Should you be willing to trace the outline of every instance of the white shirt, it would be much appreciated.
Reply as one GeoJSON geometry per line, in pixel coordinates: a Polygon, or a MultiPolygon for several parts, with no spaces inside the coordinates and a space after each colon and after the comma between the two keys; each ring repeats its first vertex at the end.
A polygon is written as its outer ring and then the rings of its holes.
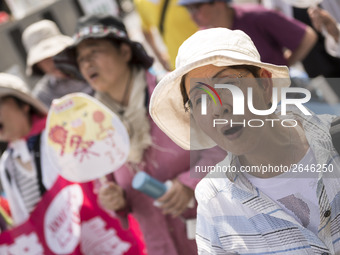
{"type": "Polygon", "coordinates": [[[316,160],[313,151],[309,148],[306,154],[297,165],[297,168],[293,167],[297,172],[288,172],[272,178],[259,178],[249,174],[245,173],[246,176],[250,182],[273,200],[277,202],[280,207],[286,212],[292,216],[303,226],[318,235],[318,227],[320,223],[319,214],[319,210],[316,192],[317,187],[318,173],[304,172],[299,172],[298,167],[310,167],[313,163],[316,167],[316,160]],[[287,187],[291,187],[288,190],[287,187]]]}

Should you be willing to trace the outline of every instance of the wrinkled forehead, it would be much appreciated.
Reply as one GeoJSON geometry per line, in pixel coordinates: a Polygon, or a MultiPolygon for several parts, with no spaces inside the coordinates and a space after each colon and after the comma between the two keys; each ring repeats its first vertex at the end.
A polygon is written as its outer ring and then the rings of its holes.
{"type": "Polygon", "coordinates": [[[200,79],[203,81],[201,82],[211,83],[212,80],[222,78],[241,78],[246,76],[245,74],[250,72],[245,68],[241,68],[230,66],[225,66],[221,67],[212,65],[206,65],[192,70],[186,74],[184,78],[185,80],[186,85],[190,83],[190,81],[194,78],[200,79]]]}
{"type": "Polygon", "coordinates": [[[234,68],[227,66],[225,66],[221,67],[210,64],[204,66],[198,67],[190,71],[185,75],[186,79],[197,78],[207,78],[207,79],[219,77],[222,75],[226,75],[235,73],[238,71],[234,68]]]}
{"type": "Polygon", "coordinates": [[[223,78],[218,78],[212,79],[206,83],[201,81],[197,80],[197,78],[192,78],[190,84],[191,82],[190,90],[187,97],[191,100],[194,100],[198,98],[202,98],[203,94],[208,99],[216,100],[216,102],[220,101],[221,104],[230,101],[233,97],[242,98],[247,98],[250,93],[253,95],[254,93],[258,96],[264,92],[261,86],[262,82],[260,78],[230,78],[225,77],[223,78]],[[251,89],[251,91],[248,90],[251,89]]]}
{"type": "Polygon", "coordinates": [[[204,93],[206,89],[215,90],[226,88],[226,86],[247,87],[247,83],[251,88],[256,81],[255,77],[251,76],[251,72],[249,70],[240,68],[223,67],[221,68],[212,68],[209,70],[192,70],[195,72],[189,72],[185,78],[185,86],[187,93],[191,94],[194,90],[196,94],[197,93],[204,93]]]}

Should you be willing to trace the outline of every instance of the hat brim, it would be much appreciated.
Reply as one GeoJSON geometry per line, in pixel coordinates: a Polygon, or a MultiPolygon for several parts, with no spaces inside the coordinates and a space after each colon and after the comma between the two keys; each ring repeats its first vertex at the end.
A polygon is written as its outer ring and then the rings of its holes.
{"type": "Polygon", "coordinates": [[[260,67],[265,69],[272,73],[273,82],[273,86],[278,88],[289,87],[290,85],[289,72],[287,66],[279,66],[258,61],[254,61],[252,57],[248,57],[243,53],[221,50],[219,51],[214,51],[203,56],[200,56],[179,68],[168,74],[159,82],[154,91],[151,98],[149,111],[152,118],[159,128],[164,132],[178,145],[184,149],[189,150],[197,150],[210,148],[216,145],[195,123],[191,118],[191,114],[185,111],[183,104],[183,98],[181,92],[180,85],[182,77],[190,71],[199,67],[211,64],[218,66],[251,65],[260,67]]]}
{"type": "Polygon", "coordinates": [[[48,108],[42,103],[38,100],[32,96],[15,89],[11,88],[4,87],[0,87],[0,97],[9,96],[13,96],[19,99],[35,108],[38,112],[39,114],[43,115],[47,115],[48,112],[48,108]]]}
{"type": "Polygon", "coordinates": [[[76,48],[79,44],[87,39],[104,39],[106,38],[124,42],[131,46],[132,54],[132,64],[135,64],[141,66],[145,69],[149,69],[153,63],[153,58],[149,56],[142,45],[138,42],[131,41],[130,39],[126,38],[119,37],[112,33],[108,32],[104,32],[102,33],[89,34],[79,38],[73,42],[73,44],[64,49],[64,50],[55,56],[54,61],[58,68],[65,72],[70,76],[77,77],[82,76],[79,72],[78,67],[76,60],[76,48]]]}
{"type": "Polygon", "coordinates": [[[62,35],[58,35],[42,41],[30,49],[27,56],[27,61],[26,74],[29,76],[36,74],[34,69],[33,66],[39,62],[45,59],[52,57],[56,55],[62,51],[68,46],[72,44],[73,41],[71,37],[66,36],[62,35]]]}

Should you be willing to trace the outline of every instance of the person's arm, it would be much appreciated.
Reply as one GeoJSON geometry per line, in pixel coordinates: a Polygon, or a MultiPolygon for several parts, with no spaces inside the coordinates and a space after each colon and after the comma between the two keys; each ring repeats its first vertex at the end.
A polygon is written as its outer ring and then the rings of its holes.
{"type": "Polygon", "coordinates": [[[152,49],[156,56],[159,61],[165,70],[170,71],[171,71],[169,56],[165,53],[160,51],[158,46],[157,46],[155,42],[154,37],[151,31],[145,31],[144,29],[143,33],[145,37],[146,40],[152,49]]]}
{"type": "Polygon", "coordinates": [[[288,66],[290,66],[304,59],[308,54],[315,44],[317,40],[317,35],[311,27],[307,26],[305,32],[305,34],[302,39],[299,45],[296,49],[286,56],[287,58],[287,62],[288,66]]]}
{"type": "Polygon", "coordinates": [[[271,39],[272,40],[283,49],[287,49],[284,55],[288,66],[292,65],[297,62],[303,60],[308,54],[313,47],[317,40],[317,35],[312,28],[301,22],[295,19],[287,17],[280,13],[276,11],[269,10],[265,10],[256,20],[257,24],[260,25],[265,32],[270,35],[271,39]]]}
{"type": "Polygon", "coordinates": [[[113,182],[108,182],[100,188],[99,193],[99,199],[102,206],[106,209],[113,211],[117,211],[123,209],[126,205],[126,201],[124,196],[124,192],[122,188],[120,186],[113,182]]]}
{"type": "Polygon", "coordinates": [[[319,32],[322,33],[323,31],[323,27],[325,28],[327,32],[331,35],[336,42],[339,42],[339,39],[340,33],[338,25],[335,19],[331,16],[329,12],[318,7],[314,7],[313,9],[312,7],[308,9],[308,13],[314,28],[319,32]]]}
{"type": "Polygon", "coordinates": [[[150,15],[150,10],[155,16],[157,13],[158,7],[157,7],[160,3],[153,2],[148,0],[134,0],[134,4],[137,12],[139,15],[141,23],[141,28],[143,32],[145,39],[152,49],[156,57],[166,71],[170,71],[171,67],[169,58],[166,53],[162,53],[155,41],[154,34],[153,36],[152,30],[153,28],[157,28],[157,23],[152,17],[152,15],[150,15]]]}
{"type": "Polygon", "coordinates": [[[160,198],[157,201],[161,203],[160,207],[163,211],[163,213],[173,215],[174,217],[178,216],[184,212],[188,207],[189,203],[194,197],[194,191],[196,186],[200,181],[208,172],[196,171],[196,167],[202,170],[201,166],[205,167],[214,166],[225,158],[227,154],[224,150],[216,146],[216,147],[210,149],[199,151],[195,151],[191,152],[190,158],[197,160],[192,165],[192,167],[186,171],[178,175],[175,180],[172,180],[173,182],[171,189],[160,198]]]}
{"type": "Polygon", "coordinates": [[[173,217],[177,217],[183,213],[188,207],[189,203],[194,197],[194,190],[186,186],[181,183],[176,179],[175,179],[173,180],[172,181],[172,185],[170,189],[162,196],[158,199],[156,201],[161,204],[159,206],[162,210],[163,214],[169,214],[173,216],[173,217]]]}
{"type": "Polygon", "coordinates": [[[318,31],[322,33],[325,38],[325,47],[327,52],[332,56],[336,57],[340,57],[340,24],[331,16],[329,12],[318,7],[314,7],[316,8],[309,8],[308,11],[309,16],[312,22],[314,28],[318,31]]]}

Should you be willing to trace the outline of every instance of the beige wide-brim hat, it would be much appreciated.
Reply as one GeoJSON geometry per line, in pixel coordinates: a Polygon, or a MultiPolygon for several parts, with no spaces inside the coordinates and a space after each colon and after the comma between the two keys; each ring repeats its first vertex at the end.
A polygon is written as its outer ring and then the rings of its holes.
{"type": "Polygon", "coordinates": [[[35,65],[39,62],[43,60],[48,58],[53,57],[59,53],[67,47],[73,43],[73,39],[68,36],[62,35],[59,29],[55,23],[49,20],[42,20],[27,27],[24,31],[22,36],[22,40],[24,45],[27,52],[26,74],[30,76],[33,74],[42,74],[35,65]]]}
{"type": "Polygon", "coordinates": [[[192,118],[190,112],[186,112],[183,105],[183,98],[181,92],[180,85],[182,77],[190,71],[199,67],[211,64],[218,66],[251,65],[260,67],[265,69],[272,73],[273,82],[273,86],[280,88],[290,86],[289,72],[287,66],[279,66],[261,62],[259,53],[249,36],[243,32],[238,30],[231,30],[224,28],[213,28],[196,32],[183,43],[179,49],[176,61],[176,69],[165,76],[157,85],[151,97],[149,110],[152,118],[159,128],[164,132],[177,144],[184,149],[189,150],[196,150],[210,148],[216,145],[196,124],[192,118]]]}
{"type": "Polygon", "coordinates": [[[47,115],[48,111],[47,107],[37,99],[33,97],[26,83],[19,78],[13,75],[5,73],[0,73],[0,98],[6,96],[13,96],[19,99],[20,99],[33,107],[42,115],[47,115]]]}

